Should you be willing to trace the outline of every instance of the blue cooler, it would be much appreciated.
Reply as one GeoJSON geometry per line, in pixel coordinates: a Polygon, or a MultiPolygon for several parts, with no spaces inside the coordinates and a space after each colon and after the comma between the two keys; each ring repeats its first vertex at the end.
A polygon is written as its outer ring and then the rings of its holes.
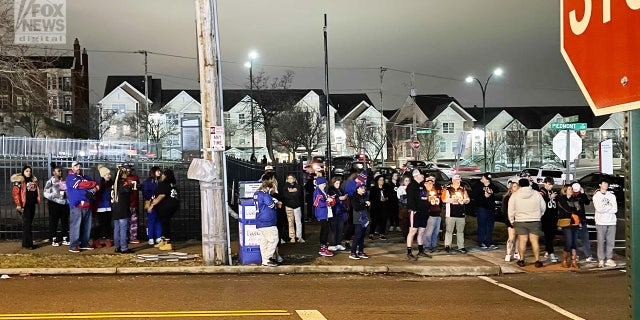
{"type": "Polygon", "coordinates": [[[238,200],[240,205],[239,222],[239,242],[238,259],[239,263],[244,265],[251,264],[260,264],[262,262],[259,245],[259,234],[256,227],[256,209],[252,198],[242,198],[238,200]]]}

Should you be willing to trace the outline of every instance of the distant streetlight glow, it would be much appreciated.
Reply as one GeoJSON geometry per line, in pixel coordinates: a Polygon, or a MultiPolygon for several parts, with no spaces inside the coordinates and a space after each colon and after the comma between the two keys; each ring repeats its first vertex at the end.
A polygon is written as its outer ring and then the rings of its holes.
{"type": "Polygon", "coordinates": [[[254,121],[253,88],[253,74],[252,70],[254,60],[258,57],[257,51],[251,51],[248,55],[250,60],[243,65],[249,69],[250,85],[250,95],[251,101],[250,99],[251,117],[251,143],[252,147],[251,148],[252,152],[251,156],[251,160],[254,161],[255,157],[255,126],[254,121]]]}
{"type": "Polygon", "coordinates": [[[251,51],[248,55],[248,56],[251,60],[255,60],[258,56],[257,52],[255,51],[251,51]]]}
{"type": "Polygon", "coordinates": [[[486,125],[486,92],[488,84],[490,80],[493,76],[501,76],[503,73],[503,69],[498,67],[489,75],[484,84],[477,78],[471,75],[467,76],[465,80],[468,84],[475,80],[478,84],[482,92],[483,120],[483,133],[484,143],[483,141],[484,157],[483,161],[484,163],[484,170],[487,171],[487,153],[486,146],[487,142],[486,125]]]}

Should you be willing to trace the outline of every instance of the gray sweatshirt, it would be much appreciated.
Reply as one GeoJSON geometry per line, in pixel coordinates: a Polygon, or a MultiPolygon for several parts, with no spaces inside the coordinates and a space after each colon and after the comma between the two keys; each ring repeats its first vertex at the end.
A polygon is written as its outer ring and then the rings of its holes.
{"type": "Polygon", "coordinates": [[[508,207],[508,216],[510,222],[527,222],[540,221],[543,214],[544,214],[546,207],[546,203],[540,193],[528,187],[521,187],[518,191],[512,194],[509,200],[508,207]]]}

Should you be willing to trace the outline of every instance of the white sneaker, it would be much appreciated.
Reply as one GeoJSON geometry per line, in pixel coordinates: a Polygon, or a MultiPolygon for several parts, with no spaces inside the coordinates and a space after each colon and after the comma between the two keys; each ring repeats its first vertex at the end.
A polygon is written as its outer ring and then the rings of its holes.
{"type": "Polygon", "coordinates": [[[57,242],[53,242],[50,244],[54,247],[58,247],[61,245],[57,242]]]}
{"type": "Polygon", "coordinates": [[[520,260],[520,257],[519,252],[516,252],[513,257],[515,260],[520,260]]]}
{"type": "Polygon", "coordinates": [[[549,256],[550,261],[553,263],[557,263],[558,261],[557,255],[556,257],[554,253],[551,253],[549,256]]]}
{"type": "Polygon", "coordinates": [[[505,262],[510,262],[511,260],[511,255],[507,255],[509,254],[505,255],[505,262]]]}
{"type": "Polygon", "coordinates": [[[394,231],[394,227],[392,226],[390,226],[389,229],[390,232],[394,231]]]}
{"type": "Polygon", "coordinates": [[[401,230],[401,229],[398,225],[396,228],[395,226],[395,231],[400,232],[401,230]]]}
{"type": "Polygon", "coordinates": [[[298,242],[301,243],[305,243],[306,241],[304,239],[300,238],[299,240],[298,238],[298,242]]]}
{"type": "Polygon", "coordinates": [[[346,250],[346,248],[340,244],[336,246],[337,250],[342,251],[346,250]]]}
{"type": "Polygon", "coordinates": [[[607,261],[606,259],[605,266],[608,267],[616,267],[617,265],[612,259],[608,259],[607,261]]]}
{"type": "Polygon", "coordinates": [[[591,256],[590,256],[586,258],[585,261],[586,262],[595,262],[596,260],[591,256]]]}
{"type": "Polygon", "coordinates": [[[154,240],[153,239],[149,239],[148,241],[148,245],[150,246],[154,246],[155,244],[154,240]]]}
{"type": "Polygon", "coordinates": [[[66,240],[63,240],[62,243],[62,245],[69,246],[70,244],[70,242],[66,240]]]}
{"type": "Polygon", "coordinates": [[[337,246],[328,246],[327,248],[328,250],[333,252],[338,250],[337,246]]]}
{"type": "Polygon", "coordinates": [[[284,244],[286,242],[282,239],[280,239],[280,244],[284,244]]]}
{"type": "Polygon", "coordinates": [[[597,267],[599,268],[603,268],[605,264],[605,261],[603,260],[599,260],[598,263],[597,267]]]}

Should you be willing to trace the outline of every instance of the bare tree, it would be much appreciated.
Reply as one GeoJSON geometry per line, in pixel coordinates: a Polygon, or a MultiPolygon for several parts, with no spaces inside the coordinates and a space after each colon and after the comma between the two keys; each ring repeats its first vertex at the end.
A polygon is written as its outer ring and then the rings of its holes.
{"type": "Polygon", "coordinates": [[[438,125],[437,121],[428,121],[424,123],[419,125],[419,130],[423,130],[426,129],[431,130],[431,133],[421,134],[417,134],[417,138],[420,143],[420,147],[418,150],[418,157],[425,160],[432,161],[437,158],[439,151],[439,145],[442,140],[442,136],[438,134],[438,125]]]}
{"type": "Polygon", "coordinates": [[[163,114],[166,115],[168,110],[162,109],[157,112],[161,115],[153,118],[153,116],[148,120],[149,126],[149,142],[155,145],[156,157],[157,155],[158,159],[162,159],[162,141],[171,136],[179,135],[180,126],[176,123],[170,123],[168,118],[164,117],[164,121],[165,122],[161,121],[163,114]]]}
{"type": "Polygon", "coordinates": [[[506,149],[506,153],[507,159],[511,165],[512,170],[514,170],[514,163],[518,160],[519,168],[521,169],[523,158],[526,153],[526,131],[522,130],[512,130],[506,132],[505,141],[506,149]]]}
{"type": "Polygon", "coordinates": [[[294,125],[279,125],[277,129],[274,133],[274,141],[288,152],[293,154],[293,158],[296,159],[296,151],[304,145],[303,137],[307,135],[307,130],[313,125],[310,113],[299,110],[293,110],[293,111],[279,115],[277,121],[278,123],[291,124],[296,124],[294,125]]]}
{"type": "Polygon", "coordinates": [[[392,148],[393,153],[392,158],[396,163],[396,167],[402,165],[398,161],[399,157],[398,156],[399,151],[403,149],[402,148],[406,139],[406,135],[404,131],[407,128],[398,126],[392,126],[387,132],[387,142],[392,148]]]}
{"type": "Polygon", "coordinates": [[[255,117],[247,123],[245,129],[249,127],[253,124],[254,128],[262,128],[265,133],[265,138],[267,150],[271,159],[275,159],[273,151],[274,145],[274,133],[280,125],[291,125],[288,123],[279,123],[277,120],[279,115],[292,110],[297,101],[294,100],[286,90],[290,88],[293,83],[294,75],[293,71],[288,70],[281,76],[272,78],[261,71],[253,77],[253,98],[257,103],[253,103],[255,117]]]}
{"type": "Polygon", "coordinates": [[[299,142],[303,148],[307,155],[307,159],[311,159],[311,155],[313,151],[318,149],[320,146],[325,144],[326,134],[326,125],[324,121],[318,117],[318,114],[309,112],[303,112],[304,118],[300,121],[301,126],[305,126],[306,128],[300,132],[299,138],[299,142]]]}
{"type": "Polygon", "coordinates": [[[500,132],[488,131],[487,134],[487,163],[489,166],[489,168],[495,168],[496,160],[501,158],[501,156],[504,152],[505,146],[504,142],[505,138],[500,132]]]}
{"type": "Polygon", "coordinates": [[[346,142],[348,147],[355,149],[357,152],[361,151],[365,151],[374,161],[378,160],[378,157],[382,157],[383,153],[382,152],[387,142],[386,134],[382,129],[378,123],[375,123],[367,119],[358,119],[350,122],[347,129],[348,132],[346,142]]]}

